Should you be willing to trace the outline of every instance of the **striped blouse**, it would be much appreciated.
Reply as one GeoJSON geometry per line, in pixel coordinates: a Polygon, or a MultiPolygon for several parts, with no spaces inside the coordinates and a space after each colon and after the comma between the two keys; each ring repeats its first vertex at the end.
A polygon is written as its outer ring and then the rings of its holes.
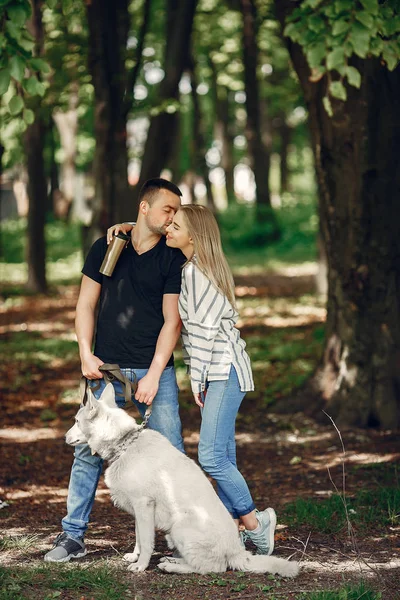
{"type": "Polygon", "coordinates": [[[191,260],[184,268],[182,272],[182,285],[179,300],[179,311],[182,321],[182,336],[184,360],[189,369],[193,394],[205,391],[206,381],[221,380],[227,380],[232,364],[235,368],[238,376],[241,391],[250,391],[254,389],[250,360],[245,350],[246,344],[241,338],[239,330],[234,326],[238,318],[238,314],[224,295],[218,291],[210,281],[191,260]]]}

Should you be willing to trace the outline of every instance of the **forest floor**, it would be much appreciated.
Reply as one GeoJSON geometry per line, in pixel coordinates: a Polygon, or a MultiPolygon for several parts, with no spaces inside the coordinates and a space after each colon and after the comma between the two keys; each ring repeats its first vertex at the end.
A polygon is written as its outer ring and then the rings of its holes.
{"type": "MultiPolygon", "coordinates": [[[[134,547],[134,529],[130,517],[113,506],[102,479],[100,484],[86,541],[89,554],[83,559],[63,566],[45,564],[42,559],[60,529],[60,520],[64,515],[72,451],[65,443],[64,434],[71,425],[79,403],[78,386],[80,371],[77,348],[74,342],[73,323],[77,292],[76,286],[63,286],[50,296],[33,297],[23,296],[12,302],[3,300],[0,316],[0,332],[12,351],[12,361],[5,351],[0,367],[2,385],[0,442],[1,446],[0,491],[0,565],[4,584],[0,600],[39,599],[85,600],[103,598],[134,598],[138,600],[175,599],[300,599],[320,590],[338,590],[361,581],[380,593],[383,600],[400,600],[400,528],[398,499],[400,442],[396,431],[341,430],[345,454],[337,430],[327,419],[323,425],[303,413],[287,414],[274,411],[274,404],[266,409],[261,395],[253,394],[245,399],[237,425],[238,463],[248,482],[258,507],[274,506],[278,516],[275,555],[301,561],[301,573],[294,581],[277,577],[230,572],[206,575],[172,575],[161,573],[156,566],[159,556],[168,553],[162,534],[157,534],[156,550],[148,570],[141,575],[127,572],[121,556],[134,547]],[[325,525],[319,524],[325,504],[336,488],[350,502],[362,489],[365,503],[349,511],[350,522],[354,519],[352,536],[348,531],[349,523],[339,502],[336,512],[327,513],[325,525]],[[101,563],[117,575],[114,591],[105,596],[100,581],[92,586],[75,584],[79,575],[101,563]],[[390,518],[357,522],[357,511],[369,511],[377,491],[389,488],[397,492],[392,503],[388,498],[387,511],[390,518]],[[317,513],[302,520],[297,507],[296,518],[290,518],[288,507],[300,499],[310,501],[317,513]],[[28,338],[26,349],[18,334],[27,332],[48,341],[46,356],[31,357],[35,351],[34,340],[28,338]],[[57,578],[75,572],[75,583],[57,587],[57,578]],[[63,341],[71,346],[61,359],[58,355],[57,344],[63,341]],[[117,588],[122,581],[125,591],[119,593],[117,588]],[[29,579],[20,575],[29,571],[29,579]]],[[[199,425],[199,414],[186,389],[182,394],[182,418],[186,451],[191,458],[196,459],[199,425]]],[[[273,282],[269,280],[256,283],[270,292],[273,282]]],[[[278,280],[281,292],[286,282],[278,280]]]]}

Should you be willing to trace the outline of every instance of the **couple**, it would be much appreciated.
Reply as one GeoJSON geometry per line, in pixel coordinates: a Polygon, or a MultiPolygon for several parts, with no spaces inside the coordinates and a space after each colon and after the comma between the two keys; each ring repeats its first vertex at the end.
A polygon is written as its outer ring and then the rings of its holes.
{"type": "MultiPolygon", "coordinates": [[[[246,392],[254,389],[250,361],[235,323],[237,319],[232,276],[222,250],[218,226],[212,213],[205,207],[194,205],[181,205],[179,188],[167,180],[158,178],[147,181],[140,191],[137,225],[117,225],[108,230],[107,236],[96,241],[89,252],[82,270],[83,276],[76,312],[76,330],[83,373],[97,400],[106,386],[99,368],[103,363],[118,363],[123,374],[133,381],[136,374],[138,383],[134,401],[142,417],[148,406],[152,405],[149,427],[163,434],[179,450],[184,452],[178,403],[178,390],[173,364],[172,352],[181,333],[194,399],[202,411],[198,459],[203,469],[216,480],[219,497],[234,520],[246,528],[241,533],[242,540],[251,539],[260,554],[270,555],[273,551],[276,516],[272,508],[257,512],[247,485],[236,464],[235,421],[241,403],[246,392]],[[131,230],[131,242],[121,255],[111,277],[100,275],[99,269],[114,231],[131,230]],[[95,349],[91,350],[96,325],[95,349]],[[97,322],[95,317],[98,304],[97,322]]],[[[76,447],[69,485],[66,516],[62,521],[63,532],[56,538],[53,548],[45,556],[46,561],[63,562],[86,555],[84,535],[87,528],[102,467],[102,459],[92,455],[87,444],[76,447]]],[[[120,383],[115,381],[116,403],[123,408],[125,402],[120,383]]]]}

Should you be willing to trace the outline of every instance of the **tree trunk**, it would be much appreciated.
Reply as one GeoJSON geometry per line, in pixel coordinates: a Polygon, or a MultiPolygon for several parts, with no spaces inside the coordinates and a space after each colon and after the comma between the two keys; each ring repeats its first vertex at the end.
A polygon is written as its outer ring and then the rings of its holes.
{"type": "Polygon", "coordinates": [[[72,84],[69,100],[69,110],[66,112],[58,111],[53,114],[53,118],[56,124],[59,133],[61,145],[63,152],[63,161],[61,167],[61,190],[63,194],[63,198],[64,208],[62,216],[67,220],[71,211],[75,195],[76,173],[76,140],[78,128],[78,86],[72,84]]]}
{"type": "Polygon", "coordinates": [[[240,6],[243,18],[243,55],[247,118],[246,129],[246,136],[248,149],[251,160],[251,166],[254,174],[256,186],[257,217],[258,221],[268,224],[268,239],[279,237],[277,221],[271,206],[269,186],[270,156],[262,137],[262,123],[260,106],[259,85],[257,72],[258,64],[257,19],[255,0],[240,0],[240,6]]]}
{"type": "Polygon", "coordinates": [[[128,0],[92,0],[86,4],[89,28],[89,66],[95,91],[95,130],[96,146],[93,171],[95,187],[94,215],[91,235],[93,239],[102,234],[110,224],[123,220],[127,212],[131,214],[133,209],[129,207],[130,191],[128,181],[128,164],[125,101],[127,78],[125,63],[126,50],[130,21],[128,6],[128,0]]]}
{"type": "Polygon", "coordinates": [[[47,196],[46,212],[49,216],[54,217],[55,213],[55,198],[59,191],[59,180],[58,165],[55,158],[56,152],[55,127],[54,123],[49,126],[49,143],[48,147],[50,155],[49,176],[49,188],[47,196]]]}
{"type": "MultiPolygon", "coordinates": [[[[47,292],[46,269],[45,221],[47,201],[47,184],[44,160],[44,152],[46,129],[40,100],[36,97],[26,103],[28,107],[35,112],[35,122],[27,127],[23,140],[28,178],[27,191],[29,202],[27,224],[27,252],[26,257],[28,268],[27,288],[36,293],[43,293],[47,292]]],[[[34,55],[38,57],[43,54],[44,36],[42,18],[43,0],[32,0],[32,15],[28,27],[35,41],[34,55]]]]}
{"type": "MultiPolygon", "coordinates": [[[[293,62],[303,88],[308,108],[319,190],[321,229],[326,250],[328,270],[328,310],[325,348],[321,364],[313,381],[326,402],[326,409],[340,426],[376,426],[394,428],[400,425],[400,223],[398,216],[398,191],[400,187],[400,114],[397,107],[400,94],[400,71],[389,72],[377,59],[357,60],[355,64],[362,74],[362,84],[359,90],[349,87],[347,102],[335,102],[334,115],[331,119],[323,109],[322,99],[325,93],[325,82],[313,83],[309,82],[310,71],[300,48],[287,41],[293,62]]],[[[283,2],[276,1],[282,22],[286,14],[282,10],[283,2]]]]}
{"type": "Polygon", "coordinates": [[[280,146],[280,193],[281,195],[289,190],[289,186],[288,155],[288,148],[290,143],[291,135],[291,129],[286,122],[285,115],[282,115],[282,120],[280,128],[279,126],[280,146]]]}
{"type": "Polygon", "coordinates": [[[27,253],[28,273],[27,288],[36,293],[45,293],[47,288],[45,264],[46,256],[45,231],[45,220],[47,193],[47,183],[45,175],[44,157],[44,142],[46,127],[41,117],[37,115],[34,123],[27,128],[24,137],[24,142],[28,180],[27,190],[29,201],[27,233],[27,253]]]}
{"type": "Polygon", "coordinates": [[[179,84],[184,68],[187,67],[193,22],[197,0],[186,0],[182,2],[178,0],[167,0],[167,6],[166,49],[164,70],[166,75],[160,85],[158,100],[158,113],[151,118],[143,156],[139,181],[135,189],[136,200],[140,188],[147,179],[159,176],[169,157],[173,143],[173,139],[176,134],[178,120],[177,115],[177,108],[179,92],[179,84]]]}
{"type": "Polygon", "coordinates": [[[224,171],[225,177],[225,183],[228,206],[235,202],[234,176],[234,156],[233,152],[234,142],[234,136],[232,130],[231,108],[228,95],[228,89],[218,85],[217,71],[215,65],[209,55],[208,61],[211,71],[211,81],[215,115],[215,137],[221,142],[221,166],[224,171]]]}
{"type": "Polygon", "coordinates": [[[192,127],[193,135],[193,161],[195,170],[202,178],[206,187],[207,205],[214,213],[216,210],[215,203],[210,179],[209,178],[209,169],[205,158],[206,150],[206,145],[204,135],[203,121],[198,93],[197,92],[198,83],[196,75],[196,66],[193,56],[190,62],[191,94],[193,111],[192,115],[193,119],[192,127]]]}

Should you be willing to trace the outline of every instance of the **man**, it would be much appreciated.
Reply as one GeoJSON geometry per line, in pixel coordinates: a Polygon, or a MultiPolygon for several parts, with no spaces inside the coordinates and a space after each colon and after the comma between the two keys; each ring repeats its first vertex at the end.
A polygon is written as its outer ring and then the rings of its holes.
{"type": "MultiPolygon", "coordinates": [[[[181,252],[166,246],[165,233],[180,205],[181,190],[171,182],[159,178],[147,181],[140,191],[137,223],[131,233],[131,243],[122,251],[111,277],[103,276],[99,270],[107,249],[107,237],[97,240],[89,252],[82,270],[83,276],[76,311],[75,325],[79,348],[82,372],[97,399],[106,385],[99,367],[104,363],[118,363],[123,374],[133,381],[136,374],[138,385],[134,401],[143,416],[148,405],[152,405],[152,412],[148,425],[167,437],[175,447],[184,452],[178,403],[178,393],[172,353],[180,334],[181,326],[178,308],[182,266],[186,260],[181,252]],[[95,347],[91,350],[96,323],[95,347]],[[99,304],[97,321],[95,315],[99,304]]],[[[52,550],[45,555],[45,561],[64,562],[86,555],[84,535],[87,528],[102,467],[102,459],[92,455],[87,445],[76,447],[69,485],[66,516],[62,521],[62,532],[56,539],[52,550]]],[[[124,397],[116,396],[118,406],[124,406],[124,397]]],[[[121,394],[120,384],[116,381],[115,390],[121,394]]]]}

